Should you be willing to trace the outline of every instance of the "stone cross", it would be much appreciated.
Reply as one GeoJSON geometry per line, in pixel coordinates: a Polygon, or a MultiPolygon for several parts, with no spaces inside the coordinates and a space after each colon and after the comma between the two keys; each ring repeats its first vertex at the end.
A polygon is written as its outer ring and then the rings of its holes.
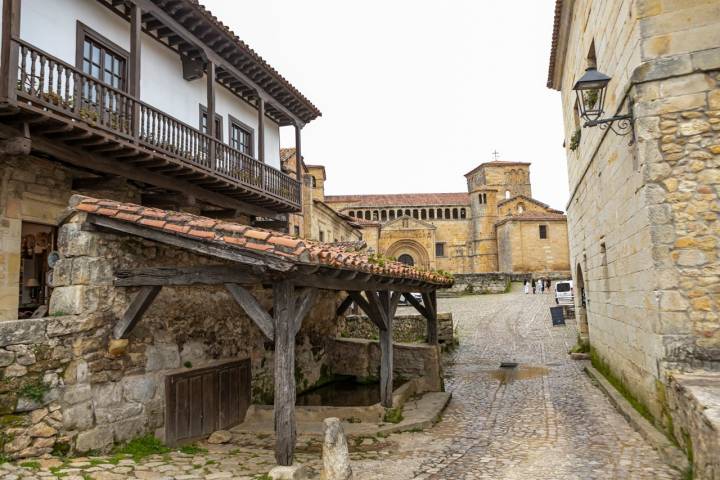
{"type": "Polygon", "coordinates": [[[499,152],[496,151],[498,150],[494,150],[492,153],[494,161],[497,161],[499,157],[499,152]]]}

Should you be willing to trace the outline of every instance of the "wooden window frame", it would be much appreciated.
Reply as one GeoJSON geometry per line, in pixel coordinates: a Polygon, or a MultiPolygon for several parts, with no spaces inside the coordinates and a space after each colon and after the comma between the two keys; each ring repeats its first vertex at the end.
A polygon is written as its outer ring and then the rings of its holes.
{"type": "Polygon", "coordinates": [[[237,127],[242,130],[244,130],[249,134],[250,138],[249,152],[245,154],[255,159],[255,142],[256,136],[255,129],[238,119],[232,115],[228,114],[228,143],[231,147],[236,148],[231,144],[232,140],[232,136],[233,126],[237,127]]]}
{"type": "Polygon", "coordinates": [[[446,253],[445,248],[446,242],[436,242],[435,245],[435,256],[438,258],[444,258],[446,257],[446,253]],[[442,245],[442,255],[438,255],[438,247],[442,245]]]}
{"type": "Polygon", "coordinates": [[[549,230],[547,225],[539,225],[539,239],[544,240],[550,239],[549,238],[549,230]],[[544,232],[544,237],[543,235],[544,232]]]}
{"type": "MultiPolygon", "coordinates": [[[[112,53],[123,59],[123,66],[122,73],[123,83],[122,87],[117,90],[124,92],[128,92],[129,76],[129,69],[130,53],[126,50],[117,44],[82,22],[76,21],[76,58],[75,63],[78,70],[84,73],[82,68],[83,58],[83,49],[86,37],[87,38],[101,45],[112,53]]],[[[103,78],[98,79],[98,81],[107,85],[103,78]]],[[[101,74],[104,70],[104,58],[103,61],[103,68],[101,74]]],[[[84,75],[92,76],[89,73],[84,75]]]]}
{"type": "MultiPolygon", "coordinates": [[[[221,142],[224,142],[223,123],[223,117],[216,112],[215,115],[215,119],[219,121],[219,127],[216,133],[215,139],[221,142]]],[[[203,116],[207,114],[207,107],[199,103],[198,130],[208,136],[207,132],[202,132],[202,126],[203,116]]]]}

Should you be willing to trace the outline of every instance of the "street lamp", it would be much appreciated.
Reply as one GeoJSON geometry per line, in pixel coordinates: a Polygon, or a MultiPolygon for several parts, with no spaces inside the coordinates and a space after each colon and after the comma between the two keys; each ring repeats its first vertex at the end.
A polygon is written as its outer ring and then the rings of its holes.
{"type": "Polygon", "coordinates": [[[607,86],[612,78],[600,72],[594,67],[588,67],[582,77],[575,84],[573,88],[576,92],[578,109],[581,117],[585,120],[584,127],[591,127],[598,126],[603,130],[609,127],[618,135],[626,135],[632,131],[632,104],[630,104],[629,113],[624,115],[618,115],[607,118],[599,118],[603,115],[606,97],[607,86]]]}

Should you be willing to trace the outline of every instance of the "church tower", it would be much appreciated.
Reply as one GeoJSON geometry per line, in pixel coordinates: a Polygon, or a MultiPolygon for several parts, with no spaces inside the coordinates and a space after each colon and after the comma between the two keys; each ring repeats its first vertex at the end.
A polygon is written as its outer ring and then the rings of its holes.
{"type": "Polygon", "coordinates": [[[531,189],[529,171],[530,164],[525,162],[515,162],[494,161],[483,163],[465,175],[467,182],[471,208],[470,236],[472,243],[471,257],[473,272],[491,272],[498,271],[498,263],[497,240],[495,229],[495,224],[498,219],[498,204],[504,200],[520,195],[531,197],[531,189]]]}

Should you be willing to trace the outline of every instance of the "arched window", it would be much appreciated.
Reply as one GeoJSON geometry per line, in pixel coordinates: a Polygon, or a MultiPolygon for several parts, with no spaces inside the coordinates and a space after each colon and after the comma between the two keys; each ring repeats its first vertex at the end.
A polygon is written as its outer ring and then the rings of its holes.
{"type": "Polygon", "coordinates": [[[483,195],[483,203],[487,204],[487,194],[485,193],[481,194],[483,195]]]}
{"type": "Polygon", "coordinates": [[[466,217],[466,209],[464,208],[463,207],[460,211],[460,217],[461,219],[465,219],[466,217]]]}
{"type": "Polygon", "coordinates": [[[446,219],[450,219],[451,217],[450,209],[449,208],[445,208],[444,213],[444,218],[446,219]]]}
{"type": "Polygon", "coordinates": [[[374,221],[378,221],[379,219],[379,212],[377,211],[373,211],[372,216],[372,217],[374,221]]]}
{"type": "Polygon", "coordinates": [[[410,266],[414,266],[414,261],[413,257],[408,254],[403,254],[398,257],[398,261],[406,265],[410,266]]]}
{"type": "Polygon", "coordinates": [[[348,211],[348,215],[352,217],[355,217],[355,212],[353,211],[348,211]]]}
{"type": "Polygon", "coordinates": [[[364,212],[364,216],[365,220],[370,220],[371,217],[369,216],[371,215],[370,211],[365,210],[367,211],[364,212]]]}
{"type": "Polygon", "coordinates": [[[316,177],[314,176],[310,176],[310,179],[311,187],[315,188],[317,186],[316,177]]]}
{"type": "Polygon", "coordinates": [[[407,216],[411,216],[411,212],[410,209],[406,209],[405,211],[405,215],[407,216]]]}
{"type": "Polygon", "coordinates": [[[403,214],[402,210],[398,209],[396,213],[396,215],[398,218],[403,216],[403,214]]]}
{"type": "Polygon", "coordinates": [[[483,193],[479,193],[478,196],[478,200],[480,204],[484,204],[485,202],[484,195],[483,193]]]}
{"type": "Polygon", "coordinates": [[[430,219],[434,219],[435,217],[435,209],[429,209],[428,214],[428,218],[430,219]]]}
{"type": "Polygon", "coordinates": [[[452,212],[453,218],[454,219],[458,219],[458,209],[456,208],[454,208],[452,212]]]}
{"type": "Polygon", "coordinates": [[[511,191],[507,190],[505,192],[505,199],[509,199],[510,197],[510,192],[511,191]]]}
{"type": "Polygon", "coordinates": [[[385,222],[386,220],[387,222],[387,212],[386,210],[382,210],[381,213],[381,221],[385,222]]]}
{"type": "Polygon", "coordinates": [[[413,218],[418,219],[419,217],[418,209],[414,209],[412,214],[413,218]]]}
{"type": "Polygon", "coordinates": [[[442,219],[443,217],[442,212],[443,212],[441,208],[438,208],[436,213],[436,217],[439,219],[442,219]]]}
{"type": "Polygon", "coordinates": [[[423,220],[427,219],[427,213],[426,209],[422,209],[420,213],[421,217],[422,221],[423,220]]]}
{"type": "Polygon", "coordinates": [[[524,205],[523,203],[519,203],[517,207],[517,210],[519,214],[522,214],[524,211],[524,205]]]}
{"type": "Polygon", "coordinates": [[[389,218],[390,220],[394,220],[395,218],[395,210],[390,210],[389,213],[389,218]]]}

